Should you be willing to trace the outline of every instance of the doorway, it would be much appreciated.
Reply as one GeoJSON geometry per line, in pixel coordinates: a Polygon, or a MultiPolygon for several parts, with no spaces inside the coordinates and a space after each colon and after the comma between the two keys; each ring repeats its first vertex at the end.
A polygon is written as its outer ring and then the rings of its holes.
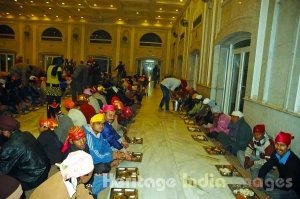
{"type": "MultiPolygon", "coordinates": [[[[137,74],[141,76],[141,75],[145,75],[147,76],[149,81],[153,81],[153,67],[154,69],[155,65],[159,65],[158,66],[160,72],[161,67],[161,61],[157,59],[149,58],[145,58],[141,59],[138,59],[137,70],[137,74]]],[[[160,73],[159,71],[158,74],[158,81],[160,78],[160,73]]]]}
{"type": "Polygon", "coordinates": [[[0,53],[0,70],[1,68],[0,72],[9,72],[10,68],[14,66],[15,60],[15,54],[11,53],[7,53],[4,52],[0,53]]]}
{"type": "Polygon", "coordinates": [[[239,111],[243,112],[245,92],[246,90],[247,75],[249,58],[249,52],[250,40],[246,40],[230,45],[229,51],[226,63],[227,66],[226,71],[225,81],[224,104],[224,112],[229,113],[235,110],[239,110],[239,111]]]}

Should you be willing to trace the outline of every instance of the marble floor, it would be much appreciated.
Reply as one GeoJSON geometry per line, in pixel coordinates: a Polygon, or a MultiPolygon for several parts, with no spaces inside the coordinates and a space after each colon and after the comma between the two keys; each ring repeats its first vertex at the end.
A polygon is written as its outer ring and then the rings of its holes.
{"type": "MultiPolygon", "coordinates": [[[[215,165],[228,165],[230,161],[235,159],[230,156],[218,155],[208,155],[202,146],[213,146],[214,142],[210,140],[206,142],[197,142],[192,139],[191,134],[196,134],[188,131],[187,126],[178,112],[167,112],[158,110],[158,105],[162,96],[159,86],[155,89],[149,89],[148,94],[143,100],[142,107],[135,118],[135,122],[130,125],[128,137],[139,137],[143,138],[143,144],[130,145],[128,150],[130,151],[143,153],[143,157],[142,162],[122,162],[118,167],[137,167],[139,170],[139,178],[138,182],[118,183],[114,180],[115,174],[113,171],[111,175],[111,188],[137,188],[139,199],[184,199],[211,198],[226,199],[235,198],[227,184],[246,184],[245,178],[239,177],[225,177],[221,175],[215,165]]],[[[21,122],[21,129],[32,132],[36,137],[38,134],[37,126],[40,118],[46,116],[45,108],[41,109],[16,118],[21,122]]],[[[97,197],[100,198],[109,198],[109,188],[97,197]]],[[[240,170],[239,166],[235,165],[240,170]]]]}

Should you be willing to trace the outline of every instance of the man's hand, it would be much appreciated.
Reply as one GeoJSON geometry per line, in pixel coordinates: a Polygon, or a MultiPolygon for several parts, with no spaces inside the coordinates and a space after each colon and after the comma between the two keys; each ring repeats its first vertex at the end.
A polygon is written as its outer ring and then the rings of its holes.
{"type": "Polygon", "coordinates": [[[125,140],[124,139],[121,143],[124,148],[128,148],[129,147],[129,143],[125,140]]]}
{"type": "Polygon", "coordinates": [[[255,188],[263,188],[263,179],[259,178],[255,178],[252,182],[252,186],[255,188]]]}
{"type": "Polygon", "coordinates": [[[113,159],[115,160],[124,159],[125,158],[125,154],[122,152],[118,151],[114,151],[113,154],[113,159]]]}
{"type": "Polygon", "coordinates": [[[249,157],[245,157],[244,166],[245,169],[247,169],[253,166],[254,165],[254,161],[252,161],[249,157]]]}

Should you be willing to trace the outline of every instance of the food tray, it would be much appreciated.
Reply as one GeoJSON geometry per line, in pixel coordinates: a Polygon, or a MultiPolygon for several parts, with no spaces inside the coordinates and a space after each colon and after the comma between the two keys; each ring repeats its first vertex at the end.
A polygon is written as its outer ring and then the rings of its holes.
{"type": "Polygon", "coordinates": [[[116,169],[116,180],[121,181],[138,181],[138,178],[139,172],[138,168],[132,167],[119,167],[117,168],[116,169]]]}
{"type": "Polygon", "coordinates": [[[250,199],[259,199],[259,198],[255,192],[254,192],[252,188],[247,185],[235,184],[228,184],[228,186],[235,197],[241,199],[239,198],[250,199]]]}
{"type": "Polygon", "coordinates": [[[143,138],[136,137],[132,137],[131,139],[130,137],[130,143],[133,144],[143,144],[143,138]]]}
{"type": "Polygon", "coordinates": [[[204,141],[208,141],[208,139],[203,135],[194,134],[190,136],[196,141],[201,141],[199,142],[204,141]]]}
{"type": "Polygon", "coordinates": [[[238,171],[233,165],[215,165],[219,172],[222,176],[233,176],[242,177],[242,176],[238,171]]]}
{"type": "Polygon", "coordinates": [[[223,148],[210,146],[204,146],[205,151],[209,154],[212,155],[223,155],[225,154],[225,150],[223,148]]]}
{"type": "Polygon", "coordinates": [[[187,126],[187,129],[192,132],[202,132],[200,128],[196,126],[187,126]]]}
{"type": "Polygon", "coordinates": [[[141,162],[143,157],[143,153],[137,152],[127,152],[130,154],[131,158],[130,160],[125,160],[128,161],[137,162],[141,162]]]}
{"type": "Polygon", "coordinates": [[[112,188],[110,194],[110,199],[138,199],[138,193],[137,189],[127,188],[112,188]]]}
{"type": "Polygon", "coordinates": [[[191,125],[195,125],[195,121],[190,119],[186,119],[184,120],[185,124],[191,125]]]}

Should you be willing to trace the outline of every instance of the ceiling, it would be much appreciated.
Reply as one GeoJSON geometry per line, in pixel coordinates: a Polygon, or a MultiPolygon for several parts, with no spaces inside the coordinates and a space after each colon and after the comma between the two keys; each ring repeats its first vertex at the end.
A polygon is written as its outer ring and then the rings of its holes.
{"type": "Polygon", "coordinates": [[[66,21],[75,22],[102,23],[107,24],[120,24],[154,26],[159,25],[165,27],[171,27],[174,22],[180,17],[185,7],[189,0],[0,0],[0,19],[13,19],[34,20],[64,22],[66,21]]]}

